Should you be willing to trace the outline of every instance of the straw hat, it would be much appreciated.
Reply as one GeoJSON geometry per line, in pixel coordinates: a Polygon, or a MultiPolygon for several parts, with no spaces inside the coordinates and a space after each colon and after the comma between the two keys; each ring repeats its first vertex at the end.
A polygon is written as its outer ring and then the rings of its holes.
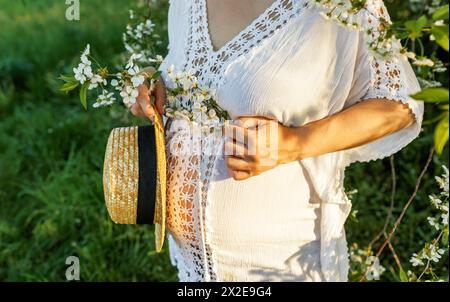
{"type": "Polygon", "coordinates": [[[113,129],[109,137],[105,155],[103,175],[103,184],[105,200],[109,215],[114,222],[120,224],[153,224],[155,228],[155,247],[157,252],[161,251],[164,242],[165,232],[166,192],[166,163],[163,120],[161,116],[156,112],[154,125],[134,127],[117,128],[113,129]]]}

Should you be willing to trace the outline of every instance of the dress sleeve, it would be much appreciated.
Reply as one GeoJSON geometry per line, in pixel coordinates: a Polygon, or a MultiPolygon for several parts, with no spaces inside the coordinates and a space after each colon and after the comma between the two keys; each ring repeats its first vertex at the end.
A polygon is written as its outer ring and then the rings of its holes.
{"type": "Polygon", "coordinates": [[[169,0],[168,13],[167,23],[168,43],[167,47],[170,55],[174,55],[177,56],[184,51],[185,41],[187,37],[189,27],[188,24],[188,14],[190,7],[191,1],[181,0],[169,0]]]}
{"type": "MultiPolygon", "coordinates": [[[[372,51],[368,43],[379,37],[379,29],[383,21],[392,22],[382,0],[367,0],[367,7],[362,17],[365,31],[360,31],[360,36],[355,68],[355,72],[351,90],[343,108],[348,107],[358,102],[370,99],[383,99],[397,101],[407,105],[415,117],[415,122],[408,127],[367,144],[350,149],[344,151],[344,161],[346,165],[356,162],[363,162],[380,159],[391,155],[399,151],[411,142],[419,135],[423,118],[424,106],[423,102],[415,100],[409,96],[421,90],[419,83],[409,62],[404,56],[400,55],[383,58],[372,51]],[[367,35],[368,29],[372,34],[367,35]]],[[[400,47],[400,41],[394,40],[393,47],[400,47]]]]}

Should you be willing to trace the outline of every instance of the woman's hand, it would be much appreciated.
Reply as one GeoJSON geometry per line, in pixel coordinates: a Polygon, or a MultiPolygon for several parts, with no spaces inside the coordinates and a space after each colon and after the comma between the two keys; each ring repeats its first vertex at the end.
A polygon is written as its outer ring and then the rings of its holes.
{"type": "MultiPolygon", "coordinates": [[[[151,99],[152,95],[155,99],[155,106],[159,114],[163,114],[164,110],[164,106],[166,102],[166,88],[163,80],[160,76],[156,81],[154,87],[150,92],[150,88],[146,82],[138,87],[139,94],[137,98],[137,102],[129,108],[132,114],[138,117],[144,117],[148,118],[153,121],[155,113],[152,104],[151,99]]],[[[142,73],[149,77],[157,71],[153,68],[150,67],[143,70],[142,73]]]]}
{"type": "Polygon", "coordinates": [[[299,138],[294,136],[293,129],[282,125],[276,121],[265,118],[249,117],[239,119],[233,124],[225,125],[225,158],[230,176],[237,180],[244,180],[262,173],[282,164],[296,160],[296,150],[298,147],[295,142],[299,138]]]}

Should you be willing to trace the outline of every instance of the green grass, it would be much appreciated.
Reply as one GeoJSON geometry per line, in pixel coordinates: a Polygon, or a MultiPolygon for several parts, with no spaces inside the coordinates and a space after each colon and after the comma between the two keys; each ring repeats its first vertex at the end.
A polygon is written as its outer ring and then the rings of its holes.
{"type": "Polygon", "coordinates": [[[118,109],[112,117],[107,111],[93,112],[83,112],[75,96],[66,96],[58,92],[59,83],[54,79],[64,71],[65,66],[70,66],[87,43],[91,43],[97,56],[111,59],[107,64],[112,63],[118,53],[122,52],[121,33],[127,21],[129,1],[117,0],[108,2],[98,1],[82,2],[81,22],[69,22],[64,19],[65,1],[18,1],[0,0],[0,77],[1,81],[0,110],[0,280],[15,281],[61,281],[65,280],[66,256],[77,255],[80,259],[82,280],[111,281],[155,281],[176,280],[176,271],[169,263],[167,251],[160,255],[154,253],[153,229],[145,226],[118,226],[111,222],[105,209],[101,184],[102,162],[107,138],[111,127],[137,122],[129,119],[118,109]]]}
{"type": "MultiPolygon", "coordinates": [[[[160,255],[154,254],[153,229],[143,226],[116,226],[110,220],[105,209],[101,181],[103,155],[110,128],[137,123],[122,110],[118,109],[110,113],[106,110],[83,112],[75,94],[67,96],[58,91],[59,82],[55,80],[58,74],[71,71],[66,67],[73,65],[84,45],[90,42],[97,57],[109,58],[107,64],[117,62],[117,55],[122,52],[121,34],[126,23],[128,7],[132,1],[116,0],[107,2],[98,0],[82,1],[81,22],[69,22],[64,19],[65,1],[52,0],[28,1],[0,0],[0,254],[0,280],[13,281],[65,281],[65,258],[76,254],[80,259],[82,281],[176,281],[176,271],[169,263],[167,249],[160,255]]],[[[391,188],[389,159],[366,164],[355,164],[347,169],[346,189],[358,188],[359,192],[353,199],[355,209],[359,210],[358,223],[350,219],[347,224],[348,241],[366,245],[383,226],[388,208],[391,188]]],[[[417,198],[393,239],[393,244],[406,269],[410,255],[420,249],[423,243],[432,237],[432,228],[425,222],[430,210],[427,195],[437,191],[433,177],[441,173],[440,165],[448,162],[448,153],[440,157],[436,156],[417,198]]],[[[398,180],[394,217],[397,217],[403,205],[411,194],[432,142],[431,131],[426,125],[424,135],[396,157],[398,180]]],[[[395,265],[388,250],[382,258],[382,265],[395,270],[386,273],[387,280],[397,280],[395,265]]],[[[160,10],[154,15],[162,25],[166,17],[166,11],[160,10]]]]}

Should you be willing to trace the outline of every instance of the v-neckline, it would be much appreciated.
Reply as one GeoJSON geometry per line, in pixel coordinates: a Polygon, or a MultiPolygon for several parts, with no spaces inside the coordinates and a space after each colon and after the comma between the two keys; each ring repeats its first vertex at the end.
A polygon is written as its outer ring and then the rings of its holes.
{"type": "Polygon", "coordinates": [[[217,49],[214,49],[209,23],[209,18],[207,4],[207,0],[201,0],[201,6],[202,16],[204,20],[204,26],[203,26],[205,38],[206,43],[209,51],[214,54],[218,54],[222,52],[227,49],[229,45],[231,45],[251,30],[258,22],[264,18],[269,15],[269,14],[275,7],[279,5],[279,2],[284,0],[276,0],[269,6],[257,17],[242,29],[230,40],[217,49]]]}

